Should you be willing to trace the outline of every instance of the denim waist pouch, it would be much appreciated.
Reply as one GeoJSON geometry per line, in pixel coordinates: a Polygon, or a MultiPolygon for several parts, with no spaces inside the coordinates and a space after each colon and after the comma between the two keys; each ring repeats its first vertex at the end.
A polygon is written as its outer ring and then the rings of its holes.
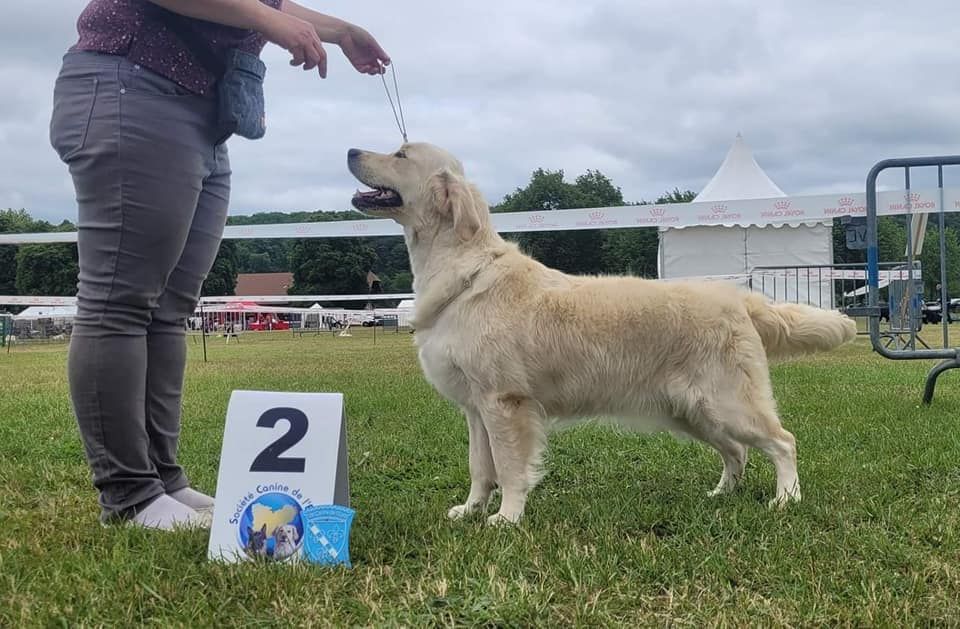
{"type": "Polygon", "coordinates": [[[248,139],[258,139],[264,137],[266,130],[266,121],[264,87],[266,66],[258,56],[236,49],[230,49],[225,62],[225,69],[218,83],[218,122],[223,135],[235,134],[248,139]]]}
{"type": "Polygon", "coordinates": [[[267,68],[257,55],[235,48],[227,49],[225,58],[213,48],[209,35],[200,34],[196,29],[197,21],[171,11],[151,2],[147,2],[148,8],[156,18],[178,35],[181,40],[191,48],[198,61],[217,77],[218,115],[217,125],[222,141],[234,134],[250,139],[261,139],[266,133],[265,104],[263,85],[267,68]]]}

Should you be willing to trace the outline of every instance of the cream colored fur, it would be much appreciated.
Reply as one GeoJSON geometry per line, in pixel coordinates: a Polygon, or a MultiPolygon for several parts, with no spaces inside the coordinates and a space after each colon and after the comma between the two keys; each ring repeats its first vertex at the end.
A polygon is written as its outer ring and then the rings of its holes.
{"type": "Polygon", "coordinates": [[[465,502],[450,509],[450,517],[457,518],[486,507],[495,486],[502,489],[502,504],[490,523],[519,521],[528,495],[538,481],[548,428],[585,419],[606,418],[636,430],[667,430],[701,440],[718,450],[725,466],[713,495],[732,491],[742,476],[750,446],[765,452],[777,469],[776,506],[800,498],[794,436],[781,426],[771,388],[767,360],[831,349],[855,337],[855,323],[840,314],[805,306],[778,304],[723,283],[663,282],[627,277],[570,276],[542,265],[499,236],[491,226],[488,206],[477,188],[465,180],[462,165],[447,152],[426,144],[407,144],[395,155],[360,152],[349,159],[350,172],[370,187],[395,189],[404,202],[398,208],[360,208],[372,215],[391,218],[402,224],[414,274],[416,343],[423,371],[436,390],[463,409],[469,427],[471,488],[465,502]]]}

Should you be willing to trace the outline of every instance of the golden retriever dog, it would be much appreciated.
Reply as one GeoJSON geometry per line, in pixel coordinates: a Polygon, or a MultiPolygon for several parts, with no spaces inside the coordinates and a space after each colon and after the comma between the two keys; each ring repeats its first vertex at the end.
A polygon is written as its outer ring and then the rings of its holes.
{"type": "Polygon", "coordinates": [[[724,464],[721,477],[711,496],[732,491],[741,479],[750,446],[764,452],[776,468],[776,493],[771,506],[801,499],[794,436],[782,427],[771,388],[768,360],[833,349],[855,337],[856,323],[839,313],[802,305],[772,303],[762,296],[719,282],[666,282],[628,277],[572,276],[544,266],[502,238],[491,226],[489,208],[478,189],[466,179],[461,163],[447,152],[430,144],[408,143],[391,155],[350,149],[347,168],[371,190],[355,194],[352,205],[369,216],[391,218],[402,226],[413,272],[415,342],[423,371],[430,384],[464,411],[468,426],[471,487],[464,503],[450,508],[449,517],[455,519],[485,508],[498,485],[502,493],[499,511],[487,521],[515,523],[522,517],[528,495],[540,478],[540,464],[549,428],[589,419],[611,420],[633,430],[670,432],[695,438],[717,449],[724,464]]]}

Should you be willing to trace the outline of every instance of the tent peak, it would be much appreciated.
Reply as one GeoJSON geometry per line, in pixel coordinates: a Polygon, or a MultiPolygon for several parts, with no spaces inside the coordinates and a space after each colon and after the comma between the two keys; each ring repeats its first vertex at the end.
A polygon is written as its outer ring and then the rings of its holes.
{"type": "Polygon", "coordinates": [[[769,177],[756,161],[751,150],[744,140],[742,134],[738,132],[723,162],[713,177],[693,201],[719,201],[781,197],[787,196],[769,177]]]}

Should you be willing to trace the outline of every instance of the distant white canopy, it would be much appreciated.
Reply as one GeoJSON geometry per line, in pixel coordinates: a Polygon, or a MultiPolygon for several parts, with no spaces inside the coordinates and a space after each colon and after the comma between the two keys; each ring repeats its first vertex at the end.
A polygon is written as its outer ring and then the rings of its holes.
{"type": "Polygon", "coordinates": [[[783,197],[787,196],[770,178],[757,162],[752,152],[743,140],[742,135],[738,133],[722,164],[712,178],[694,200],[696,202],[723,201],[783,197]]]}
{"type": "MultiPolygon", "coordinates": [[[[829,266],[833,262],[831,220],[801,220],[762,225],[744,225],[732,215],[730,222],[724,225],[673,227],[661,228],[658,262],[658,274],[661,279],[718,275],[748,276],[758,267],[829,266]]],[[[733,208],[737,200],[775,199],[787,196],[760,166],[739,132],[719,168],[694,201],[717,204],[718,214],[733,208]]],[[[765,282],[760,290],[777,299],[795,300],[816,305],[829,304],[832,297],[830,280],[801,285],[781,279],[771,279],[765,282]]]]}
{"type": "Polygon", "coordinates": [[[33,306],[29,307],[14,317],[17,320],[23,321],[27,320],[50,319],[72,319],[76,316],[77,310],[76,305],[68,305],[64,306],[33,306]]]}

